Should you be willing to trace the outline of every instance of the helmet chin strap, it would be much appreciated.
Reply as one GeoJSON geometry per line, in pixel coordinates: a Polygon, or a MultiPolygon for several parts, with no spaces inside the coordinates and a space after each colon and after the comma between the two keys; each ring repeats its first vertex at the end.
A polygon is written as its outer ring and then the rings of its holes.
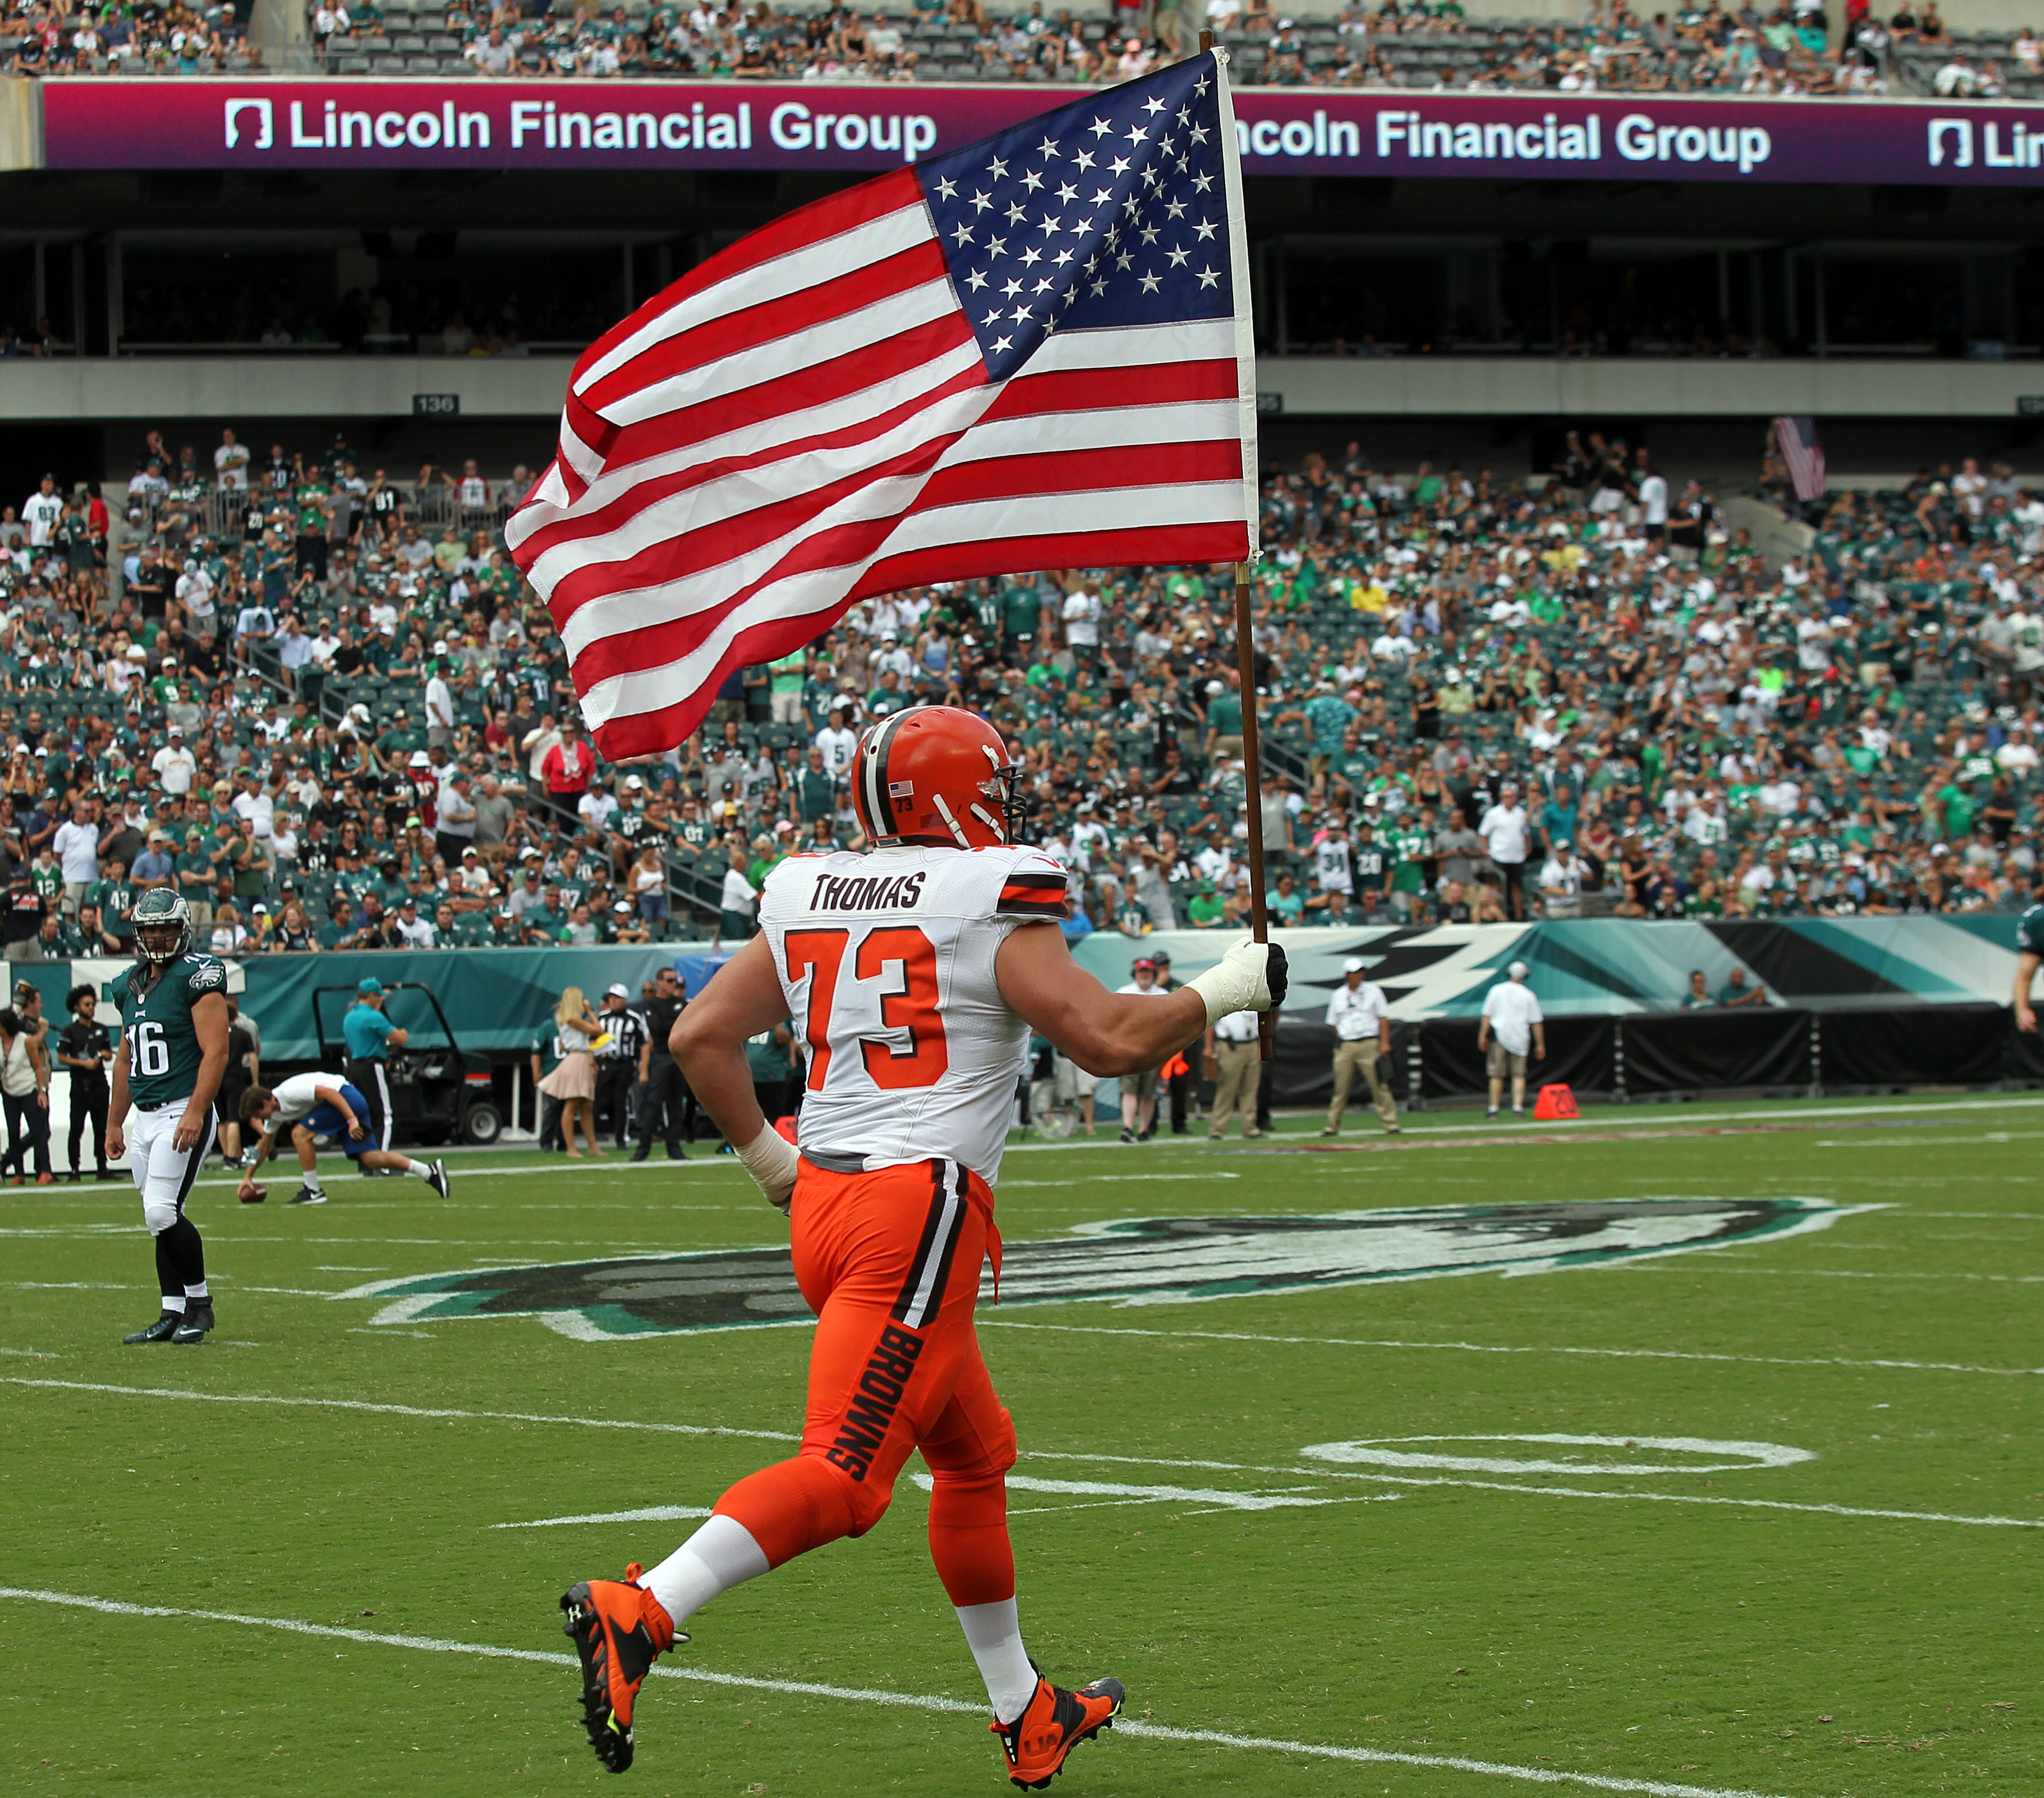
{"type": "Polygon", "coordinates": [[[970,813],[992,830],[999,841],[1005,844],[1009,839],[1008,833],[1004,826],[981,805],[975,801],[969,809],[970,813]]]}
{"type": "Polygon", "coordinates": [[[971,844],[943,795],[939,793],[932,794],[933,805],[951,831],[959,846],[962,848],[971,848],[971,844]]]}

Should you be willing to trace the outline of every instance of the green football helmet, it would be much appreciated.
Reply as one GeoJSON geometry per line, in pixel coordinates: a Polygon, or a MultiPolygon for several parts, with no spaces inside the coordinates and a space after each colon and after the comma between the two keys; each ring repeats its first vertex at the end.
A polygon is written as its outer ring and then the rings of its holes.
{"type": "Polygon", "coordinates": [[[145,960],[159,966],[174,961],[186,952],[192,941],[191,916],[186,900],[170,888],[151,888],[137,899],[131,916],[137,952],[145,960]]]}

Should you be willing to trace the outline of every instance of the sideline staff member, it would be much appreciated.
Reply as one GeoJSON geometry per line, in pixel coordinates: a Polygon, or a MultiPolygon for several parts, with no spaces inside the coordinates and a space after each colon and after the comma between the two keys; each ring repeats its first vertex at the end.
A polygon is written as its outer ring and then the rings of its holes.
{"type": "Polygon", "coordinates": [[[1523,961],[1514,961],[1508,969],[1508,982],[1493,986],[1485,998],[1478,1037],[1479,1051],[1485,1051],[1489,1081],[1489,1117],[1498,1114],[1504,1076],[1510,1074],[1514,1117],[1523,1116],[1528,1052],[1536,1059],[1545,1059],[1544,1019],[1539,1001],[1525,983],[1529,969],[1523,961]]]}
{"type": "Polygon", "coordinates": [[[628,989],[620,982],[608,987],[600,1020],[609,1039],[596,1054],[595,1126],[600,1133],[614,1133],[619,1150],[630,1148],[636,1093],[648,1030],[644,1014],[630,1005],[628,989]]]}
{"type": "Polygon", "coordinates": [[[1391,1043],[1387,998],[1381,988],[1364,979],[1366,963],[1359,958],[1350,958],[1343,965],[1346,983],[1333,990],[1327,1008],[1325,1022],[1335,1031],[1337,1039],[1333,1058],[1334,1091],[1323,1135],[1336,1136],[1357,1070],[1361,1070],[1378,1116],[1387,1133],[1400,1133],[1395,1101],[1379,1066],[1380,1058],[1389,1057],[1391,1043]]]}
{"type": "Polygon", "coordinates": [[[653,996],[644,1008],[647,1028],[640,1072],[641,1103],[638,1144],[631,1158],[636,1162],[647,1160],[656,1128],[663,1133],[669,1159],[686,1158],[682,1144],[684,1107],[693,1108],[694,1101],[671,1051],[670,1036],[686,1003],[678,975],[671,966],[659,970],[653,996]]]}
{"type": "Polygon", "coordinates": [[[343,1032],[346,1053],[344,1081],[363,1093],[369,1112],[368,1129],[371,1147],[384,1151],[389,1150],[392,1127],[386,1065],[389,1050],[403,1047],[408,1040],[408,1031],[393,1025],[384,1014],[385,989],[378,979],[367,976],[358,982],[358,1000],[343,1016],[343,1032]]]}

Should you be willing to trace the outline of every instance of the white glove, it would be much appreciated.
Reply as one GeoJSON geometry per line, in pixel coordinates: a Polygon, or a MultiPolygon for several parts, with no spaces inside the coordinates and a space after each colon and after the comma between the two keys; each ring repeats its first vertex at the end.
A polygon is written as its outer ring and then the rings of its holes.
{"type": "Polygon", "coordinates": [[[1246,1010],[1260,1012],[1275,1009],[1283,1003],[1288,978],[1285,951],[1277,945],[1259,944],[1247,936],[1228,950],[1216,963],[1187,984],[1200,993],[1205,1004],[1209,1027],[1231,1013],[1246,1010]]]}
{"type": "Polygon", "coordinates": [[[797,1150],[770,1122],[751,1143],[737,1147],[738,1157],[768,1201],[786,1214],[790,1211],[800,1161],[797,1150]]]}

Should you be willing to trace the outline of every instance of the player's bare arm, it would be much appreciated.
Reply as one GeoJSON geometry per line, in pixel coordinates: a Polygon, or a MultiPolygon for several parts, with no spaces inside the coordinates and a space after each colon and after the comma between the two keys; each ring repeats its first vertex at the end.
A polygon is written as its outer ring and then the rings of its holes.
{"type": "Polygon", "coordinates": [[[123,1160],[127,1154],[125,1127],[131,1102],[127,1073],[127,1055],[117,1052],[112,1059],[106,1152],[110,1161],[123,1160]]]}
{"type": "Polygon", "coordinates": [[[1158,1001],[1112,993],[1074,960],[1061,930],[1045,925],[1020,928],[1011,932],[996,956],[996,977],[1002,997],[1034,1029],[1089,1074],[1101,1078],[1139,1072],[1158,1066],[1207,1020],[1204,1001],[1189,985],[1158,1001]]]}
{"type": "Polygon", "coordinates": [[[2031,995],[2039,966],[2044,964],[2044,956],[2031,951],[2020,953],[2013,987],[2013,1009],[2018,1032],[2031,1032],[2037,1029],[2037,1019],[2031,1002],[2031,995]]]}
{"type": "Polygon", "coordinates": [[[181,1153],[191,1150],[213,1126],[213,1105],[228,1063],[229,1021],[225,996],[214,990],[197,999],[190,1008],[193,1027],[202,1058],[194,1089],[173,1136],[173,1147],[181,1153]]]}
{"type": "Polygon", "coordinates": [[[775,970],[767,937],[756,936],[724,966],[678,1018],[670,1036],[670,1048],[701,1106],[708,1112],[771,1202],[786,1209],[794,1185],[797,1153],[769,1124],[758,1104],[743,1048],[747,1039],[781,1024],[788,1016],[788,1005],[775,970]]]}

